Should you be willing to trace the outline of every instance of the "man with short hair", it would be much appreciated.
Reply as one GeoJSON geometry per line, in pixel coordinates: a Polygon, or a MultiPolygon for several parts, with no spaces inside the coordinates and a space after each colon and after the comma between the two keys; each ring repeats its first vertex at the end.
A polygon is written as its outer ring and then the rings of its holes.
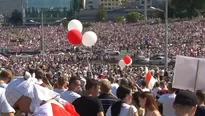
{"type": "Polygon", "coordinates": [[[172,83],[168,83],[168,93],[166,94],[161,95],[159,99],[158,100],[159,105],[162,104],[163,108],[163,116],[175,116],[173,105],[174,99],[175,101],[176,93],[175,95],[176,89],[172,88],[172,83]]]}
{"type": "Polygon", "coordinates": [[[176,116],[194,116],[196,111],[197,107],[198,100],[196,94],[190,91],[180,91],[177,95],[174,102],[173,106],[174,106],[176,116]]]}
{"type": "Polygon", "coordinates": [[[89,78],[89,79],[86,80],[86,84],[85,89],[86,89],[85,94],[85,96],[83,96],[77,99],[72,103],[74,106],[76,110],[80,115],[81,116],[104,116],[102,103],[101,102],[97,97],[100,91],[100,86],[98,81],[94,79],[89,78]]]}
{"type": "Polygon", "coordinates": [[[76,100],[76,99],[81,97],[82,96],[77,93],[76,92],[80,90],[81,86],[81,83],[80,78],[74,76],[70,78],[68,86],[68,90],[63,92],[64,93],[61,93],[60,97],[65,100],[69,102],[70,103],[71,103],[76,100]]]}
{"type": "Polygon", "coordinates": [[[10,70],[6,69],[4,71],[3,69],[0,73],[0,88],[6,88],[7,87],[7,83],[9,83],[13,77],[12,72],[10,70]]]}
{"type": "Polygon", "coordinates": [[[112,94],[111,91],[111,82],[107,79],[102,79],[100,85],[101,93],[98,97],[101,101],[103,106],[104,112],[105,113],[106,113],[109,107],[113,104],[118,101],[117,97],[112,94]]]}

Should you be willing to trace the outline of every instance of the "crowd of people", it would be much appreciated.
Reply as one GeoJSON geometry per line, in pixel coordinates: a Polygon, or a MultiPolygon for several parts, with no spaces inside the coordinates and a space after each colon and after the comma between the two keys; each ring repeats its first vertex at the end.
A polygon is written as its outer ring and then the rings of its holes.
{"type": "MultiPolygon", "coordinates": [[[[99,22],[91,23],[91,27],[85,27],[83,32],[90,30],[95,32],[98,36],[98,40],[95,46],[93,46],[92,52],[100,51],[108,49],[115,50],[119,50],[122,46],[127,48],[132,55],[137,54],[145,54],[149,53],[150,56],[161,53],[163,53],[164,49],[164,37],[165,28],[163,23],[151,24],[147,24],[147,25],[139,23],[131,24],[122,24],[110,22],[103,23],[99,22]],[[143,49],[143,45],[145,44],[144,37],[147,36],[149,46],[148,49],[143,49]]],[[[196,18],[191,20],[180,21],[170,22],[168,27],[169,37],[168,35],[169,45],[169,54],[172,55],[180,55],[178,54],[189,56],[201,56],[204,52],[204,41],[205,35],[203,34],[205,30],[204,25],[204,18],[196,18]]],[[[6,46],[12,51],[35,50],[40,49],[41,45],[41,37],[42,39],[41,31],[41,27],[34,27],[22,28],[9,27],[5,28],[1,28],[0,34],[0,38],[1,46],[6,46]]],[[[61,50],[71,49],[75,47],[67,42],[66,36],[67,30],[62,26],[48,26],[44,28],[45,36],[44,34],[45,42],[45,47],[48,54],[52,51],[61,50]]],[[[81,51],[85,50],[85,47],[81,46],[74,46],[79,48],[81,51]]]]}
{"type": "Polygon", "coordinates": [[[111,75],[101,75],[93,77],[79,75],[78,73],[72,72],[61,72],[59,71],[53,74],[48,73],[44,65],[37,68],[28,67],[22,75],[16,75],[9,69],[2,69],[0,73],[0,108],[1,116],[31,116],[29,115],[38,116],[203,116],[205,112],[204,102],[205,98],[205,92],[202,90],[197,90],[196,93],[190,91],[173,88],[170,77],[165,74],[163,75],[157,66],[154,71],[150,70],[157,81],[154,87],[152,88],[147,87],[146,74],[144,69],[139,70],[139,72],[135,72],[135,76],[130,73],[122,74],[113,72],[111,75]]]}
{"type": "MultiPolygon", "coordinates": [[[[50,26],[44,27],[45,46],[46,50],[45,61],[42,60],[42,54],[21,56],[17,55],[10,55],[8,61],[1,62],[0,77],[0,116],[28,116],[32,115],[37,116],[205,116],[205,93],[202,89],[195,92],[185,90],[181,90],[172,86],[172,74],[165,70],[161,69],[157,66],[149,67],[149,71],[156,81],[155,86],[150,88],[146,79],[147,74],[146,67],[141,66],[137,67],[131,66],[127,67],[122,70],[117,64],[112,65],[103,62],[101,52],[104,50],[113,50],[120,51],[122,47],[127,49],[130,56],[142,55],[150,57],[154,55],[164,53],[164,23],[150,23],[146,24],[142,23],[121,24],[110,22],[95,22],[89,27],[84,28],[84,32],[88,30],[94,31],[98,36],[98,40],[95,46],[89,49],[82,46],[76,46],[69,44],[66,38],[67,30],[61,26],[50,26]],[[102,62],[89,62],[94,59],[102,62]]],[[[205,50],[205,27],[205,20],[201,17],[190,20],[178,21],[170,22],[169,27],[169,43],[168,47],[169,51],[169,56],[184,55],[184,56],[203,57],[205,50]]],[[[33,51],[41,49],[41,27],[0,27],[0,45],[7,48],[11,52],[33,51]]]]}

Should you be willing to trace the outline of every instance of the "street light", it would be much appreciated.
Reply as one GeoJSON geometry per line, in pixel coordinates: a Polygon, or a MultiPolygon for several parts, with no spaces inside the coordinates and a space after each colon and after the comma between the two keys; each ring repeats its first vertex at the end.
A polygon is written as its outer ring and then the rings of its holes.
{"type": "Polygon", "coordinates": [[[165,69],[167,72],[168,68],[168,0],[166,0],[165,5],[165,12],[162,10],[151,6],[150,8],[154,10],[160,11],[164,13],[165,13],[165,69]]]}
{"type": "MultiPolygon", "coordinates": [[[[43,63],[45,60],[45,44],[44,40],[45,42],[44,33],[44,28],[43,30],[44,26],[44,12],[55,9],[52,7],[48,8],[50,9],[45,10],[41,10],[41,23],[39,22],[33,21],[35,20],[30,20],[30,22],[38,24],[41,24],[41,28],[42,42],[41,40],[42,44],[42,49],[43,59],[43,63]]],[[[54,22],[59,22],[63,20],[58,20],[54,22]]],[[[65,18],[64,19],[65,21],[65,18]]]]}
{"type": "Polygon", "coordinates": [[[30,22],[38,24],[42,24],[41,23],[33,20],[29,20],[30,22]]]}
{"type": "MultiPolygon", "coordinates": [[[[51,24],[58,23],[62,21],[67,19],[65,16],[64,18],[57,20],[51,23],[51,24]]],[[[32,20],[28,20],[32,23],[40,24],[42,23],[32,20]]]]}
{"type": "Polygon", "coordinates": [[[152,6],[150,8],[154,10],[161,11],[159,12],[163,12],[165,11],[158,8],[156,8],[152,6]]]}
{"type": "Polygon", "coordinates": [[[43,60],[44,63],[45,59],[45,47],[44,43],[45,45],[45,41],[44,38],[45,40],[44,35],[44,28],[43,30],[44,26],[43,28],[44,24],[44,19],[43,21],[44,17],[44,12],[47,11],[51,10],[54,8],[52,7],[51,7],[47,10],[42,10],[41,13],[41,25],[42,39],[42,48],[43,60]]]}

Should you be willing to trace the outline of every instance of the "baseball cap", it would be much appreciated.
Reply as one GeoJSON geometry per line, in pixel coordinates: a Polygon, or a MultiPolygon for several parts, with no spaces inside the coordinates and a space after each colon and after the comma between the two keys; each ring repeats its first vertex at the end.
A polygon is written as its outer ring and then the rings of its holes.
{"type": "Polygon", "coordinates": [[[196,106],[198,104],[198,100],[196,94],[194,92],[182,90],[183,91],[181,91],[177,94],[175,99],[174,104],[178,104],[186,106],[196,106]]]}

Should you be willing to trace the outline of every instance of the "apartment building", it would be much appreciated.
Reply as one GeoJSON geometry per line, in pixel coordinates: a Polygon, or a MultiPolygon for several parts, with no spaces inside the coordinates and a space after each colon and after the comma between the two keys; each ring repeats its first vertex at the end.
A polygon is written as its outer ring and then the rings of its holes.
{"type": "Polygon", "coordinates": [[[104,6],[104,8],[108,9],[112,9],[119,8],[121,5],[121,0],[100,0],[100,5],[104,6]]]}
{"type": "Polygon", "coordinates": [[[26,3],[25,0],[0,0],[0,14],[4,14],[5,15],[10,16],[13,11],[15,10],[22,11],[24,6],[25,6],[26,3]]]}
{"type": "Polygon", "coordinates": [[[98,9],[100,5],[100,1],[98,0],[85,0],[82,2],[85,3],[85,9],[98,9]],[[86,2],[84,2],[84,1],[85,1],[86,2]]]}

